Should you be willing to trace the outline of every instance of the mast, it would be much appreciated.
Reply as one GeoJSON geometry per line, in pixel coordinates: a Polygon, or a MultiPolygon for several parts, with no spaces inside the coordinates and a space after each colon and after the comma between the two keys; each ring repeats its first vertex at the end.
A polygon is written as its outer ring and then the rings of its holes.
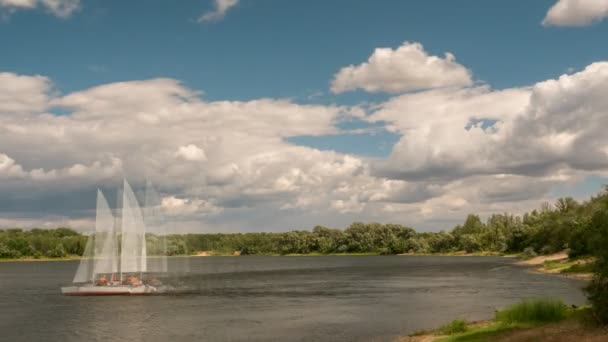
{"type": "Polygon", "coordinates": [[[147,267],[145,240],[145,228],[141,209],[131,187],[125,179],[122,199],[123,199],[122,219],[121,250],[120,260],[121,264],[121,273],[141,273],[146,271],[147,267]]]}
{"type": "Polygon", "coordinates": [[[120,188],[117,191],[116,205],[115,216],[115,236],[116,246],[121,248],[116,248],[114,255],[116,262],[119,275],[119,282],[122,283],[122,273],[121,260],[120,260],[122,244],[119,238],[122,234],[121,235],[122,227],[122,203],[123,203],[122,199],[123,193],[120,188]]]}

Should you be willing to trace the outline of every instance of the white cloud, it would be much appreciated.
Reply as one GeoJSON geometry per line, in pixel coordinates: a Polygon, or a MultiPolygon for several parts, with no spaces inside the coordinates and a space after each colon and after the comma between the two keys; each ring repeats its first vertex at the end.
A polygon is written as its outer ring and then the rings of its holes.
{"type": "Polygon", "coordinates": [[[208,201],[199,199],[185,199],[177,198],[174,196],[166,196],[161,201],[161,206],[164,212],[172,216],[190,217],[193,215],[200,215],[200,216],[216,214],[221,212],[221,208],[217,207],[208,201]]]}
{"type": "Polygon", "coordinates": [[[46,108],[49,96],[48,93],[51,88],[51,83],[46,77],[38,76],[27,76],[4,72],[0,72],[0,113],[5,115],[10,114],[18,114],[30,111],[41,111],[46,108]]]}
{"type": "Polygon", "coordinates": [[[214,10],[208,12],[199,17],[198,22],[210,22],[217,21],[223,19],[227,12],[232,8],[236,6],[239,2],[239,0],[214,0],[214,10]]]}
{"type": "Polygon", "coordinates": [[[335,75],[331,85],[332,92],[339,93],[360,89],[370,92],[380,92],[399,93],[414,90],[454,86],[466,86],[472,84],[471,73],[463,66],[456,62],[454,55],[446,53],[444,58],[429,55],[420,43],[411,43],[407,42],[396,49],[386,48],[377,48],[369,58],[367,62],[359,65],[352,65],[343,68],[335,75]]]}
{"type": "Polygon", "coordinates": [[[0,7],[8,8],[10,12],[20,9],[26,9],[43,8],[55,16],[62,18],[67,18],[74,12],[80,8],[80,0],[0,0],[0,7]]]}
{"type": "Polygon", "coordinates": [[[543,21],[543,25],[548,26],[585,26],[602,20],[606,17],[608,17],[608,0],[559,0],[548,11],[543,21]]]}
{"type": "Polygon", "coordinates": [[[456,90],[434,90],[399,96],[388,101],[369,118],[374,121],[389,121],[393,129],[404,135],[395,146],[390,157],[378,167],[379,173],[396,179],[413,180],[451,180],[476,175],[511,174],[530,176],[542,176],[564,169],[587,171],[600,171],[608,168],[608,156],[605,149],[608,144],[608,139],[600,127],[608,126],[607,100],[604,95],[608,90],[608,62],[590,64],[581,72],[538,83],[532,87],[497,91],[484,87],[456,90]]]}
{"type": "Polygon", "coordinates": [[[170,78],[107,84],[58,96],[47,78],[2,73],[7,82],[0,82],[0,184],[0,211],[7,222],[37,223],[91,220],[96,187],[106,190],[118,187],[123,176],[130,178],[136,190],[142,189],[144,174],[158,186],[169,217],[179,221],[179,231],[268,230],[307,228],[315,224],[344,225],[353,220],[393,221],[425,228],[445,228],[462,219],[469,212],[516,211],[536,206],[558,185],[575,184],[591,174],[608,174],[608,139],[603,130],[607,125],[608,62],[590,64],[583,71],[521,88],[494,90],[487,86],[436,89],[399,95],[373,107],[369,116],[361,115],[361,108],[347,108],[331,105],[304,105],[281,99],[259,99],[248,101],[205,101],[199,93],[170,78]],[[351,116],[376,122],[388,122],[387,129],[403,135],[387,160],[372,160],[357,156],[293,145],[284,138],[300,135],[324,135],[337,133],[336,123],[351,116]],[[57,106],[65,108],[65,115],[57,116],[46,113],[57,106]]]}
{"type": "Polygon", "coordinates": [[[204,150],[194,144],[190,144],[185,146],[180,146],[176,154],[178,156],[188,161],[206,161],[207,159],[206,155],[204,150]]]}

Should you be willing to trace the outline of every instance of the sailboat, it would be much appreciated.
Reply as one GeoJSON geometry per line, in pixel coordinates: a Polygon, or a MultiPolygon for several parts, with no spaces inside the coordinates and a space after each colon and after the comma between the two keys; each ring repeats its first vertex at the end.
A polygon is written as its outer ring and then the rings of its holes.
{"type": "Polygon", "coordinates": [[[106,199],[100,189],[97,193],[97,201],[95,233],[89,236],[83,255],[73,281],[73,286],[64,287],[60,288],[64,295],[133,295],[154,294],[159,292],[158,281],[142,281],[147,272],[147,258],[144,216],[133,191],[128,182],[124,180],[121,202],[122,202],[122,214],[120,220],[116,220],[113,215],[106,199]]]}

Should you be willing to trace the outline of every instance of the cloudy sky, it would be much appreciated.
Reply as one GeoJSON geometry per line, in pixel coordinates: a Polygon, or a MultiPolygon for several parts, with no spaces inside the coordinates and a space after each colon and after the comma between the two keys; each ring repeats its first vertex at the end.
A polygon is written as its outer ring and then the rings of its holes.
{"type": "Polygon", "coordinates": [[[468,213],[521,212],[568,194],[583,199],[598,192],[608,179],[608,0],[466,1],[239,0],[139,1],[79,0],[0,0],[0,226],[22,227],[67,225],[86,231],[94,215],[96,188],[102,188],[112,204],[124,176],[140,192],[149,177],[159,190],[164,208],[178,232],[280,231],[312,228],[316,223],[341,228],[353,221],[394,222],[436,232],[462,221],[468,213]]]}

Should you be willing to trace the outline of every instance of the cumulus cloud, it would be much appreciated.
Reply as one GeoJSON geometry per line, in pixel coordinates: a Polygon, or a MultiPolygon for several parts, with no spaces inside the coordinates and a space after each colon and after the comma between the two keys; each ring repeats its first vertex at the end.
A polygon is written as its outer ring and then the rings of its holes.
{"type": "Polygon", "coordinates": [[[608,17],[608,0],[559,0],[548,11],[542,23],[546,26],[585,26],[602,20],[606,17],[608,17]]]}
{"type": "Polygon", "coordinates": [[[138,192],[144,187],[144,175],[157,185],[168,217],[179,222],[180,231],[280,230],[309,227],[315,224],[344,225],[354,220],[394,221],[426,228],[445,228],[462,219],[469,212],[516,211],[538,205],[539,201],[550,199],[550,191],[561,184],[575,184],[591,174],[608,174],[608,139],[602,130],[607,124],[608,62],[597,62],[579,72],[519,88],[495,90],[488,86],[440,88],[398,95],[365,110],[331,105],[300,104],[281,99],[258,99],[247,101],[206,101],[200,93],[171,78],[111,83],[58,96],[47,77],[1,74],[8,82],[0,82],[0,206],[0,214],[6,222],[29,224],[52,222],[88,222],[93,215],[95,188],[116,189],[125,175],[138,192]],[[389,157],[381,160],[293,145],[286,138],[301,135],[319,136],[341,132],[335,124],[352,118],[385,124],[385,128],[402,135],[389,157]],[[63,107],[64,116],[48,114],[56,107],[63,107]]]}
{"type": "Polygon", "coordinates": [[[351,65],[343,68],[335,74],[331,84],[331,90],[335,93],[341,93],[358,89],[362,89],[369,92],[377,92],[400,93],[414,90],[454,86],[466,86],[472,84],[471,73],[463,66],[456,62],[454,55],[450,53],[446,53],[444,58],[429,55],[420,43],[412,43],[406,42],[396,49],[386,48],[377,48],[365,63],[358,65],[351,65]]]}
{"type": "MultiPolygon", "coordinates": [[[[59,191],[66,194],[72,192],[74,197],[87,196],[95,187],[110,188],[118,186],[123,175],[130,179],[136,189],[142,187],[144,174],[158,185],[164,195],[166,207],[186,218],[197,218],[197,212],[231,212],[254,211],[265,205],[267,215],[276,216],[275,210],[328,210],[332,201],[349,198],[352,193],[369,186],[367,163],[360,158],[288,144],[284,138],[299,135],[323,135],[339,132],[334,123],[351,113],[351,109],[329,105],[303,105],[280,99],[258,99],[250,101],[203,101],[199,92],[189,89],[172,79],[152,79],[144,81],[118,82],[57,96],[50,87],[39,87],[36,96],[40,101],[24,102],[23,106],[6,105],[0,117],[1,177],[11,181],[0,183],[0,192],[12,194],[0,201],[0,212],[9,208],[32,208],[32,199],[17,195],[27,190],[38,205],[59,191]],[[59,106],[67,114],[58,116],[45,112],[59,106]],[[340,191],[318,191],[338,187],[340,191]]],[[[77,208],[65,208],[73,215],[90,215],[90,203],[75,203],[69,200],[66,204],[77,208]]],[[[12,89],[3,89],[0,97],[12,99],[12,89]]]]}
{"type": "Polygon", "coordinates": [[[239,0],[214,0],[214,10],[208,12],[199,17],[198,22],[210,22],[217,21],[223,19],[227,12],[232,8],[236,6],[239,2],[239,0]]]}
{"type": "MultiPolygon", "coordinates": [[[[581,72],[538,83],[530,87],[496,91],[486,87],[480,87],[457,90],[434,90],[398,96],[386,102],[369,120],[390,121],[391,128],[404,135],[395,146],[389,158],[376,166],[377,174],[396,179],[434,181],[452,181],[469,177],[488,175],[501,175],[513,181],[530,180],[518,189],[512,189],[512,193],[520,193],[531,184],[534,177],[554,176],[572,170],[583,172],[601,172],[608,169],[608,138],[601,132],[601,128],[608,124],[608,116],[605,110],[608,103],[604,95],[608,88],[608,62],[600,62],[589,65],[581,72]]],[[[569,177],[553,178],[567,182],[569,177]]]]}
{"type": "Polygon", "coordinates": [[[54,15],[61,18],[67,18],[74,12],[80,8],[80,0],[0,0],[0,7],[8,8],[7,9],[12,12],[21,9],[29,9],[42,8],[54,15]]]}
{"type": "Polygon", "coordinates": [[[41,76],[33,76],[19,75],[12,73],[0,72],[0,113],[6,115],[24,113],[30,111],[41,111],[46,108],[52,84],[48,78],[41,76]]]}

